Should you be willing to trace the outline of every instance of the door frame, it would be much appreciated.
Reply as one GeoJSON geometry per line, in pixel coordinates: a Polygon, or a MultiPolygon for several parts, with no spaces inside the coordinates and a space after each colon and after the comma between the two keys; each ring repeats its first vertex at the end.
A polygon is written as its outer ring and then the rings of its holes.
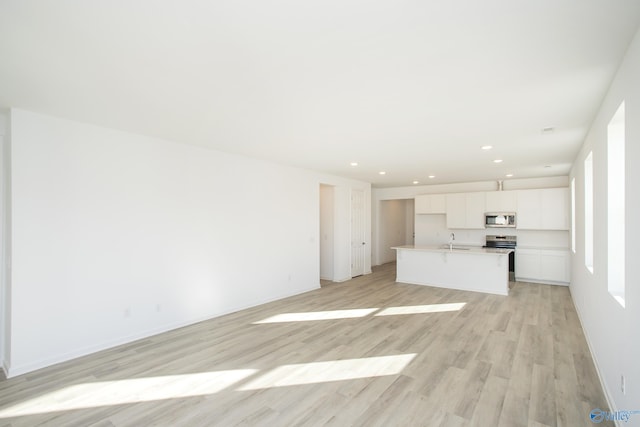
{"type": "Polygon", "coordinates": [[[351,189],[351,219],[350,223],[351,227],[351,278],[366,274],[366,226],[365,203],[365,191],[358,189],[351,189]]]}

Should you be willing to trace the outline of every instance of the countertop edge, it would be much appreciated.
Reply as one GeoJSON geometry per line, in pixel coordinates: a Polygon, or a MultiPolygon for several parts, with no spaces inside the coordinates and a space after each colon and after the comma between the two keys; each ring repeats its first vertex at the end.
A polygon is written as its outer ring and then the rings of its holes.
{"type": "Polygon", "coordinates": [[[446,253],[462,254],[485,255],[507,255],[515,250],[512,249],[484,248],[473,248],[455,249],[451,250],[447,248],[443,248],[438,246],[427,246],[405,245],[400,246],[395,246],[390,248],[394,250],[404,250],[425,252],[446,253]]]}

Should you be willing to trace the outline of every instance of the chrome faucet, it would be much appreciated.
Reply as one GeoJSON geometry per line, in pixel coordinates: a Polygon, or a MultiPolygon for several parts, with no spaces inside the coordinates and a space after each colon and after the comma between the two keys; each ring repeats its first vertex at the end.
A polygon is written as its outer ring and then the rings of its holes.
{"type": "Polygon", "coordinates": [[[455,239],[455,235],[456,234],[452,233],[450,235],[449,245],[449,249],[452,250],[453,248],[453,243],[455,239]]]}

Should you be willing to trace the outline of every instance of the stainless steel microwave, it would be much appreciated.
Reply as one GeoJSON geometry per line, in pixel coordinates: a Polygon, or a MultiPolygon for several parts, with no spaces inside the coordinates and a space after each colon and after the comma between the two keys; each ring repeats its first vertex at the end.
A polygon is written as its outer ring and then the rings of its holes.
{"type": "Polygon", "coordinates": [[[504,212],[490,212],[485,214],[485,228],[516,228],[516,214],[513,212],[504,213],[504,212]]]}

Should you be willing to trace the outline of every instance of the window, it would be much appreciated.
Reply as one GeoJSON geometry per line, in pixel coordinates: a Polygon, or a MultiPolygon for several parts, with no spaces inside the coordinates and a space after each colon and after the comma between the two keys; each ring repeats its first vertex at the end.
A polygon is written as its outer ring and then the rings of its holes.
{"type": "Polygon", "coordinates": [[[593,275],[593,246],[594,242],[593,237],[593,220],[594,216],[593,195],[593,153],[589,152],[584,162],[584,205],[585,218],[584,222],[585,248],[585,266],[593,275]]]}
{"type": "Polygon", "coordinates": [[[571,249],[574,254],[576,253],[576,228],[575,230],[576,220],[575,222],[576,216],[575,209],[576,205],[575,182],[575,176],[571,181],[571,249]]]}
{"type": "Polygon", "coordinates": [[[608,277],[608,291],[624,308],[625,304],[625,182],[625,105],[623,101],[608,125],[608,142],[607,146],[608,172],[608,277]]]}

